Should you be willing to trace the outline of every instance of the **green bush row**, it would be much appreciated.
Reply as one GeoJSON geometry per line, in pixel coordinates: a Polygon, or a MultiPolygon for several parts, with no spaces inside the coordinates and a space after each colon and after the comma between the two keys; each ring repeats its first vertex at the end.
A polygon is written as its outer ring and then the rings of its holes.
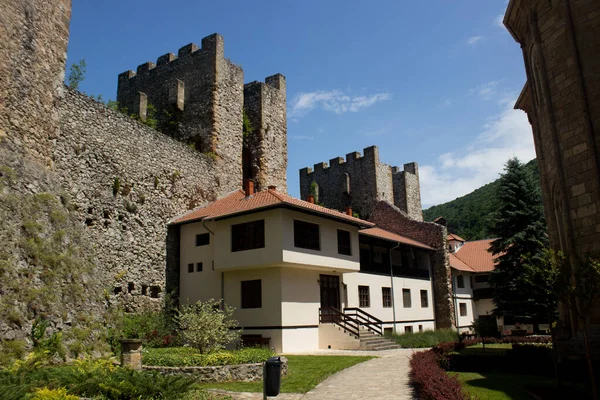
{"type": "Polygon", "coordinates": [[[65,389],[67,394],[89,398],[116,399],[180,399],[193,389],[194,380],[188,377],[180,376],[165,376],[158,373],[140,372],[115,366],[108,360],[98,360],[94,361],[78,361],[72,364],[59,366],[38,368],[25,363],[18,363],[10,369],[0,370],[0,399],[5,400],[32,398],[42,387],[53,390],[65,389]]]}
{"type": "Polygon", "coordinates": [[[445,330],[425,331],[416,333],[394,334],[390,335],[393,340],[403,348],[423,348],[436,346],[441,343],[448,342],[458,341],[459,337],[457,331],[447,329],[445,330]]]}
{"type": "Polygon", "coordinates": [[[167,366],[171,367],[188,366],[212,366],[233,365],[251,363],[260,363],[275,355],[270,349],[262,347],[250,347],[232,351],[221,350],[206,354],[202,354],[197,350],[190,347],[181,347],[177,348],[148,348],[143,351],[143,364],[151,366],[167,366]]]}

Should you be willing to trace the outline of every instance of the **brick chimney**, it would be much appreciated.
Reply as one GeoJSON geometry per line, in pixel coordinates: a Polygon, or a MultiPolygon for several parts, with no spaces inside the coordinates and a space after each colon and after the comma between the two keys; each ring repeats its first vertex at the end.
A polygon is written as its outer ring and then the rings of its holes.
{"type": "Polygon", "coordinates": [[[255,193],[254,182],[253,180],[248,179],[244,181],[244,190],[246,197],[253,195],[255,193]]]}
{"type": "Polygon", "coordinates": [[[350,216],[353,216],[353,212],[352,207],[348,206],[346,208],[346,214],[350,216]]]}
{"type": "Polygon", "coordinates": [[[309,194],[307,198],[307,201],[312,204],[315,204],[315,199],[314,195],[310,194],[309,194]]]}

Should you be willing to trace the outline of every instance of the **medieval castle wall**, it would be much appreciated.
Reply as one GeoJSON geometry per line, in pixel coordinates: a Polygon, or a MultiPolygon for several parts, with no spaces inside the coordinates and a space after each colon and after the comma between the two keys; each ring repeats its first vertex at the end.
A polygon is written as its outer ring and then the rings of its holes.
{"type": "Polygon", "coordinates": [[[418,174],[418,167],[416,163],[405,164],[403,171],[379,161],[379,149],[375,146],[364,148],[362,157],[358,152],[349,153],[345,159],[338,157],[330,160],[329,165],[325,162],[314,165],[314,170],[308,167],[300,170],[300,190],[301,196],[304,200],[311,192],[311,185],[316,191],[315,195],[317,201],[325,206],[343,211],[347,207],[351,207],[363,218],[367,218],[378,201],[387,201],[395,205],[415,220],[422,221],[422,212],[418,174]]]}
{"type": "MultiPolygon", "coordinates": [[[[598,30],[600,23],[600,2],[592,0],[565,0],[533,1],[511,0],[503,22],[522,48],[527,76],[527,82],[515,107],[526,111],[532,127],[539,167],[544,205],[552,247],[565,253],[573,270],[586,255],[600,257],[600,73],[600,38],[598,30]]],[[[561,305],[562,339],[577,338],[569,341],[571,348],[562,353],[583,354],[582,323],[566,305],[561,305]]],[[[592,341],[600,355],[600,307],[596,306],[589,316],[594,332],[592,341]]]]}
{"type": "MultiPolygon", "coordinates": [[[[53,199],[77,226],[72,231],[81,231],[77,241],[85,244],[86,258],[94,263],[94,279],[107,288],[106,301],[122,299],[130,310],[149,305],[158,306],[165,291],[165,269],[176,268],[176,232],[167,232],[167,222],[179,214],[241,187],[243,142],[242,129],[242,110],[244,106],[243,70],[224,58],[223,38],[216,34],[203,39],[201,50],[192,44],[181,49],[178,57],[167,55],[159,58],[157,65],[148,63],[119,77],[119,101],[128,113],[148,118],[149,103],[157,108],[158,131],[64,86],[66,51],[68,38],[71,1],[16,0],[1,3],[0,88],[0,197],[10,199],[12,208],[20,195],[25,200],[39,194],[44,199],[53,199]]],[[[259,109],[274,114],[256,123],[261,133],[253,143],[258,149],[261,182],[265,186],[274,184],[285,190],[285,172],[287,160],[285,98],[285,78],[279,74],[267,79],[267,85],[275,91],[262,95],[259,109]]],[[[32,286],[40,285],[39,270],[19,247],[22,241],[16,236],[4,238],[2,250],[10,250],[11,266],[28,269],[32,286]]],[[[0,337],[25,338],[31,327],[31,319],[13,323],[1,317],[0,337]]],[[[71,313],[51,315],[51,330],[70,326],[71,313]]],[[[0,201],[0,214],[20,218],[18,213],[0,201]]],[[[90,292],[89,314],[97,312],[90,292]]],[[[4,293],[9,282],[1,281],[0,288],[4,293]]],[[[44,228],[52,234],[52,226],[45,223],[44,228]]]]}

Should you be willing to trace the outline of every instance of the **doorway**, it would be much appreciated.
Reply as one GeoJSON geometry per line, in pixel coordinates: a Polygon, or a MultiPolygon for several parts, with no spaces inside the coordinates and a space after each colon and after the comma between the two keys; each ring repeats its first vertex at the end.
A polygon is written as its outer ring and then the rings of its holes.
{"type": "Polygon", "coordinates": [[[334,318],[338,318],[336,313],[326,310],[330,308],[340,309],[340,287],[339,276],[327,275],[320,275],[320,295],[322,322],[334,322],[334,318]]]}

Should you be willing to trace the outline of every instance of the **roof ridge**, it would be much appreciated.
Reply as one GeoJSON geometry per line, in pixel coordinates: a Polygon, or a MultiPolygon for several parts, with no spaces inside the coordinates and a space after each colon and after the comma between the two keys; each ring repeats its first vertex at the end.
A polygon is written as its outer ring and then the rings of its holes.
{"type": "Polygon", "coordinates": [[[283,198],[276,190],[268,189],[267,188],[267,192],[274,196],[275,197],[280,201],[285,202],[287,203],[286,199],[283,198]]]}
{"type": "Polygon", "coordinates": [[[240,192],[244,193],[242,189],[236,189],[223,195],[219,196],[214,200],[205,202],[202,204],[190,210],[184,212],[175,216],[169,220],[168,220],[167,224],[169,224],[201,209],[206,208],[218,201],[226,198],[236,193],[236,192],[240,192]]]}

